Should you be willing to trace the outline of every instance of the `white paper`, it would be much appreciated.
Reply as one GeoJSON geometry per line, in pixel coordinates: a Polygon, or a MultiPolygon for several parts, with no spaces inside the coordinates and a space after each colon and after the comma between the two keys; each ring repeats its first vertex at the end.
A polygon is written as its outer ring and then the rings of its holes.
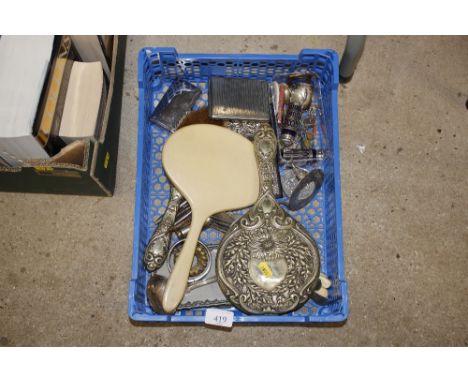
{"type": "Polygon", "coordinates": [[[101,62],[97,61],[92,63],[74,62],[71,72],[60,127],[59,136],[62,138],[68,138],[71,140],[78,138],[95,137],[96,125],[98,119],[103,87],[103,74],[101,62]]]}
{"type": "Polygon", "coordinates": [[[100,61],[106,74],[107,78],[110,78],[110,69],[101,46],[99,42],[98,36],[80,35],[72,35],[72,40],[81,58],[85,62],[91,62],[100,61]]]}
{"type": "Polygon", "coordinates": [[[206,311],[205,320],[205,324],[210,325],[230,328],[233,324],[234,313],[231,311],[224,310],[212,308],[208,308],[206,311]]]}
{"type": "Polygon", "coordinates": [[[52,51],[53,36],[3,36],[0,41],[0,137],[17,137],[31,134],[34,120],[52,51]]]}
{"type": "Polygon", "coordinates": [[[20,161],[30,159],[45,159],[50,158],[31,134],[42,89],[51,57],[54,36],[3,36],[0,41],[0,155],[8,162],[5,157],[20,161]]]}

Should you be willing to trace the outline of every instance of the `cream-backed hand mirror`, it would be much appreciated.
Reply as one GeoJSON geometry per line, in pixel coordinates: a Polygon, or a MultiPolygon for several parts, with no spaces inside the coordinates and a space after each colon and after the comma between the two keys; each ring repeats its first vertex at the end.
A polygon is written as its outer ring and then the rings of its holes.
{"type": "Polygon", "coordinates": [[[165,312],[169,313],[175,311],[184,295],[197,241],[203,226],[208,217],[219,212],[244,208],[251,205],[257,200],[259,191],[259,179],[256,159],[252,142],[238,134],[219,126],[204,124],[197,124],[189,126],[177,131],[169,137],[163,149],[162,158],[163,166],[167,175],[173,184],[180,192],[190,205],[192,210],[192,222],[187,238],[165,288],[162,304],[165,312]]]}

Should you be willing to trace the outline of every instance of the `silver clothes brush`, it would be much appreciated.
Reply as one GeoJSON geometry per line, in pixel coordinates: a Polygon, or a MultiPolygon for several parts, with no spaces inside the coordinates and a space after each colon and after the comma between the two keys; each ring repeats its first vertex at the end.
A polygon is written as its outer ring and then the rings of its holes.
{"type": "Polygon", "coordinates": [[[238,78],[211,77],[209,81],[209,114],[211,118],[218,119],[227,119],[257,121],[270,121],[270,115],[269,85],[267,81],[238,78]]]}

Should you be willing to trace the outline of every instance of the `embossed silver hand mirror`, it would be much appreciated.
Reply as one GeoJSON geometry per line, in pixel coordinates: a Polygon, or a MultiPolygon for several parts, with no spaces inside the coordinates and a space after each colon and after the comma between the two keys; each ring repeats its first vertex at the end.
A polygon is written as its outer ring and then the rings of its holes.
{"type": "Polygon", "coordinates": [[[320,268],[320,256],[316,245],[303,226],[283,210],[273,197],[271,173],[268,169],[275,157],[277,142],[272,128],[264,124],[253,139],[260,180],[260,191],[258,200],[248,212],[234,223],[222,239],[218,251],[216,267],[220,288],[233,305],[244,312],[252,314],[279,314],[288,312],[296,309],[307,301],[319,282],[320,268]]]}

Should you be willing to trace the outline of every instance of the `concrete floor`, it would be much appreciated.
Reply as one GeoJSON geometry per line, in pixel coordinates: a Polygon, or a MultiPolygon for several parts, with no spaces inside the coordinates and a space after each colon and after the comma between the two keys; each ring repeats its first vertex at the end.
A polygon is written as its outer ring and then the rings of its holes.
{"type": "Polygon", "coordinates": [[[0,231],[0,345],[26,346],[33,345],[147,345],[151,346],[180,345],[468,345],[468,109],[468,37],[369,37],[365,51],[353,81],[339,90],[339,104],[345,256],[350,296],[350,318],[342,327],[267,326],[236,326],[230,333],[197,326],[135,326],[127,318],[127,291],[131,268],[137,124],[137,52],[143,46],[174,46],[184,52],[239,52],[296,53],[303,47],[336,49],[341,55],[346,39],[341,37],[129,37],[128,41],[116,192],[113,198],[85,197],[0,193],[1,226],[0,231]],[[356,146],[366,146],[362,154],[356,146]]]}

